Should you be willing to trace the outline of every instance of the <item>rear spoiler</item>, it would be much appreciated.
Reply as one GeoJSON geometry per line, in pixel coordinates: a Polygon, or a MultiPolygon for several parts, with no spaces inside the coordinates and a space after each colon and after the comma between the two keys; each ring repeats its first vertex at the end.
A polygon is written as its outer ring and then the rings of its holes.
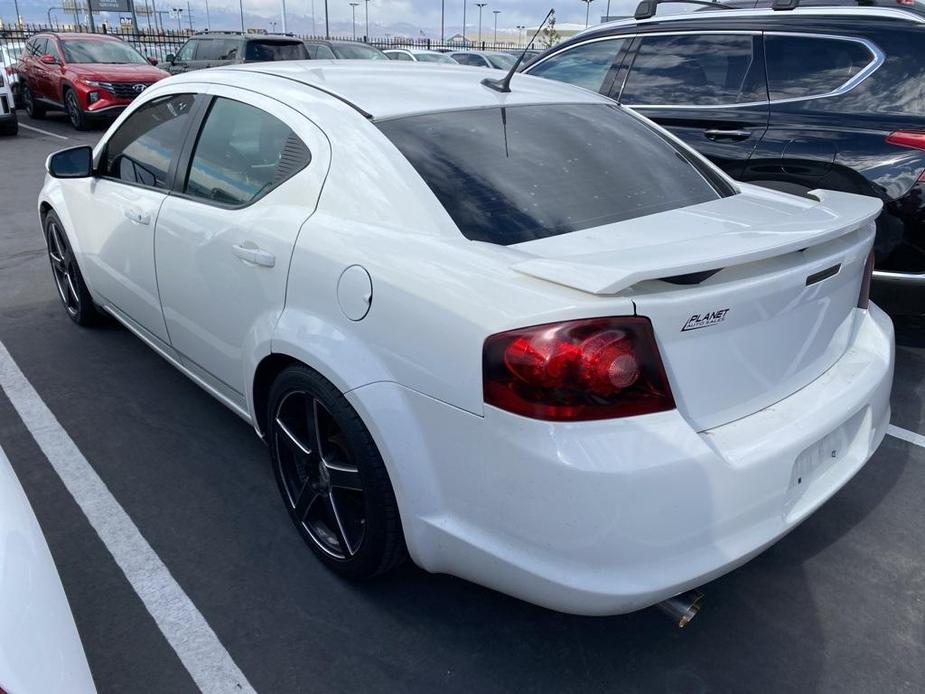
{"type": "Polygon", "coordinates": [[[601,253],[550,258],[537,257],[511,265],[512,269],[520,273],[597,295],[614,295],[644,280],[661,279],[717,270],[727,267],[758,261],[822,244],[853,232],[873,222],[881,211],[882,201],[877,198],[825,190],[813,190],[808,195],[819,202],[807,209],[806,224],[769,224],[766,231],[743,231],[735,228],[709,236],[695,236],[685,241],[651,245],[601,253]],[[825,213],[813,215],[813,211],[825,213]]]}

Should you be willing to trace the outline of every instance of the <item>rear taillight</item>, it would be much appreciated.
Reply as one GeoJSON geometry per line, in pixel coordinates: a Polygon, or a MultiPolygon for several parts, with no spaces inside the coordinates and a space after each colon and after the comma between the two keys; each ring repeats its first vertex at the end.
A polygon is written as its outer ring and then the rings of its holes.
{"type": "Polygon", "coordinates": [[[866,261],[858,301],[857,308],[867,309],[869,305],[870,289],[875,262],[875,255],[872,249],[866,261]]]}
{"type": "MultiPolygon", "coordinates": [[[[887,136],[886,142],[894,145],[917,149],[925,151],[925,132],[913,131],[894,131],[887,136]]],[[[917,180],[925,182],[925,170],[923,170],[917,180]]]]}
{"type": "Polygon", "coordinates": [[[587,319],[547,324],[498,333],[486,339],[483,351],[484,398],[486,403],[507,411],[536,419],[560,421],[581,421],[625,417],[675,409],[674,402],[649,318],[631,316],[587,319]]]}

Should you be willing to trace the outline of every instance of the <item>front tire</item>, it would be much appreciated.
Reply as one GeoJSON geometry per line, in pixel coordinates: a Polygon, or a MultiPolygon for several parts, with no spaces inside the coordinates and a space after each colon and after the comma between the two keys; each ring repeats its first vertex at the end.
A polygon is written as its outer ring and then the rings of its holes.
{"type": "Polygon", "coordinates": [[[320,560],[334,572],[349,579],[366,579],[385,573],[403,561],[406,553],[397,504],[387,471],[374,441],[356,412],[338,390],[318,373],[303,365],[294,365],[283,370],[273,384],[268,399],[267,434],[274,471],[284,503],[301,536],[320,560]]]}
{"type": "Polygon", "coordinates": [[[44,230],[53,277],[58,294],[69,317],[77,324],[83,326],[90,326],[98,321],[99,315],[79,269],[75,256],[59,219],[54,211],[49,211],[44,220],[44,230]]]}
{"type": "Polygon", "coordinates": [[[91,124],[86,114],[80,106],[76,93],[73,89],[67,89],[64,96],[65,100],[65,108],[69,119],[73,127],[79,131],[85,131],[90,129],[91,124]]]}

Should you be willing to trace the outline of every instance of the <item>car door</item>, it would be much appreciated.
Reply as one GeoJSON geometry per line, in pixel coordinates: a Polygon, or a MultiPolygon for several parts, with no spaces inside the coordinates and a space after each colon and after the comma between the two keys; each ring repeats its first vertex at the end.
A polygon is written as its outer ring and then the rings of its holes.
{"type": "Polygon", "coordinates": [[[51,66],[42,62],[42,58],[46,53],[48,40],[47,36],[34,37],[30,52],[27,74],[27,82],[34,98],[41,99],[47,99],[47,92],[48,78],[46,73],[51,66]]]}
{"type": "Polygon", "coordinates": [[[615,81],[612,93],[622,104],[632,107],[664,127],[706,156],[732,176],[738,176],[767,128],[769,110],[761,38],[758,32],[681,32],[666,34],[641,35],[636,40],[625,79],[615,81]]]}
{"type": "Polygon", "coordinates": [[[63,103],[62,88],[62,79],[64,71],[64,57],[55,38],[49,37],[45,43],[44,55],[50,55],[56,60],[54,64],[39,63],[43,68],[39,73],[38,90],[42,98],[58,103],[63,103]]]}
{"type": "Polygon", "coordinates": [[[251,92],[225,86],[210,87],[212,101],[200,133],[180,170],[188,173],[178,178],[175,193],[165,201],[157,221],[155,254],[161,302],[171,343],[187,368],[233,401],[243,405],[246,388],[244,359],[262,339],[267,340],[283,307],[290,258],[301,227],[314,210],[330,160],[329,147],[323,134],[305,117],[277,101],[251,92]]]}
{"type": "Polygon", "coordinates": [[[193,93],[164,95],[146,103],[128,115],[97,152],[96,175],[89,179],[76,179],[64,189],[74,229],[79,238],[85,278],[95,294],[121,317],[148,336],[164,343],[168,340],[158,296],[154,265],[154,232],[158,213],[170,189],[174,165],[192,120],[197,98],[193,93]]]}

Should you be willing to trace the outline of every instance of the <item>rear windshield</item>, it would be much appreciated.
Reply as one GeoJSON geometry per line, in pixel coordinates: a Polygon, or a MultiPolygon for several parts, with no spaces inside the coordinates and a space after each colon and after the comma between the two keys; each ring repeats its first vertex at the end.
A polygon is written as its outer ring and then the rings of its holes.
{"type": "Polygon", "coordinates": [[[705,202],[733,192],[726,184],[695,159],[689,159],[660,134],[613,104],[562,104],[479,109],[412,116],[378,122],[378,126],[412,164],[468,239],[507,245],[547,237],[705,202]]]}
{"type": "Polygon", "coordinates": [[[248,41],[246,45],[245,61],[268,61],[299,60],[308,59],[308,53],[302,41],[295,41],[290,43],[273,41],[248,41]]]}
{"type": "Polygon", "coordinates": [[[353,44],[337,44],[332,48],[339,59],[366,59],[379,60],[384,59],[388,60],[388,57],[382,52],[376,48],[359,43],[353,44]]]}

